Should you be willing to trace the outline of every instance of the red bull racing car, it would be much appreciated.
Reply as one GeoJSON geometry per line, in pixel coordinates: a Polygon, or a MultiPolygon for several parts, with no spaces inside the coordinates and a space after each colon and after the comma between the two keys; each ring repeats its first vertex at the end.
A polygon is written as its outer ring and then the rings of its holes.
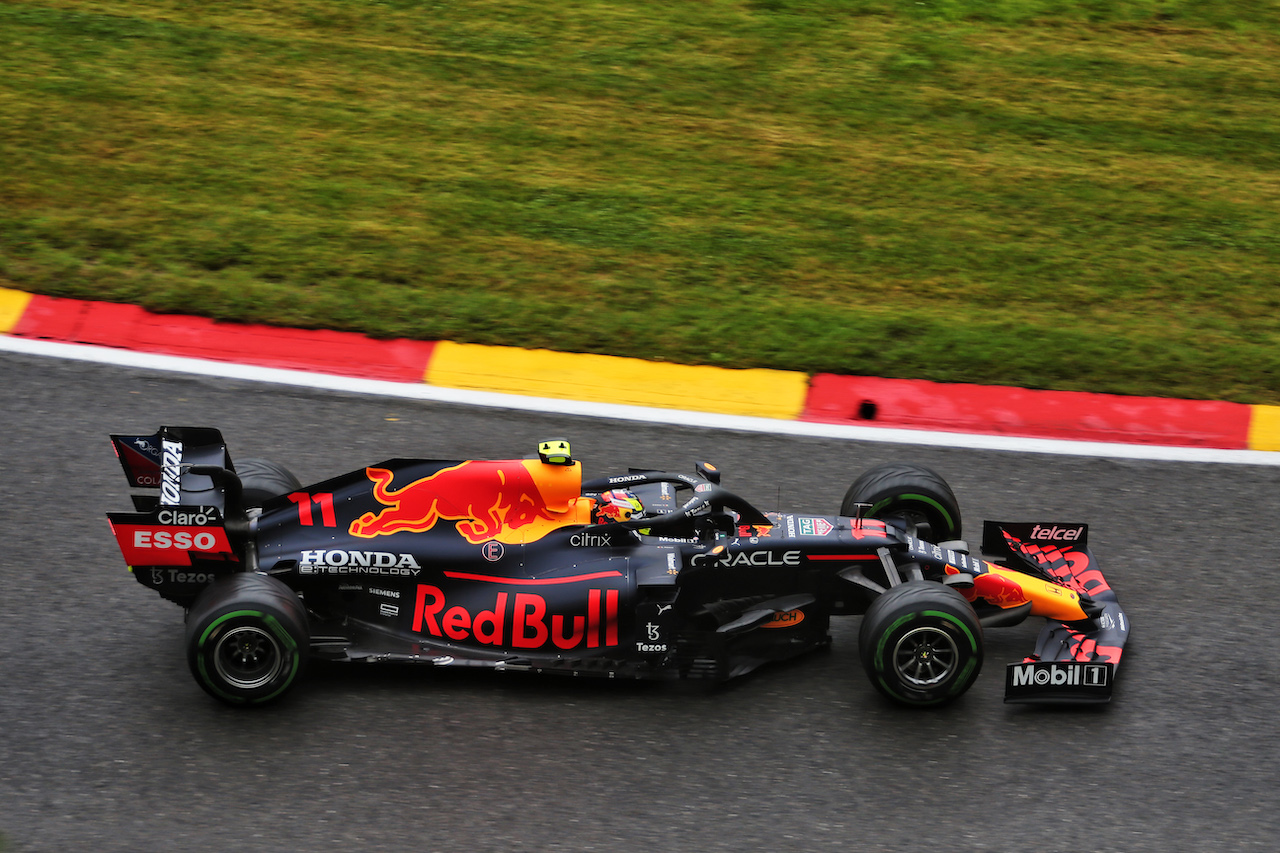
{"type": "Polygon", "coordinates": [[[889,463],[865,472],[849,488],[838,516],[764,512],[722,487],[715,467],[699,462],[695,475],[641,470],[585,482],[565,440],[542,442],[537,457],[496,461],[393,459],[306,487],[278,464],[253,459],[234,464],[217,429],[163,426],[156,434],[111,436],[130,486],[153,493],[134,494],[134,511],[108,513],[111,529],[136,580],[186,609],[186,650],[193,677],[210,694],[233,705],[273,701],[295,684],[309,660],[390,661],[619,677],[725,680],[827,645],[831,617],[860,614],[859,656],[874,687],[899,704],[942,705],[967,691],[982,669],[984,630],[1042,616],[1046,621],[1032,654],[1006,668],[1006,702],[1089,703],[1107,702],[1130,625],[1090,552],[1083,523],[985,523],[980,557],[961,538],[960,509],[946,481],[924,466],[889,463]]]}

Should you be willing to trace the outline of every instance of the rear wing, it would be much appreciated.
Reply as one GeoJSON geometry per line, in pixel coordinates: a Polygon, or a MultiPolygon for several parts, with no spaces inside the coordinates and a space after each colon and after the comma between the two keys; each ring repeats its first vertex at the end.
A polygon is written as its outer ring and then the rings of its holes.
{"type": "Polygon", "coordinates": [[[241,505],[241,486],[219,430],[209,428],[187,427],[162,427],[153,435],[111,435],[112,443],[130,486],[156,493],[133,495],[134,512],[108,512],[109,525],[125,560],[138,582],[187,607],[202,588],[219,576],[239,569],[250,556],[246,547],[248,522],[241,505]]]}
{"type": "MultiPolygon", "coordinates": [[[[199,427],[161,427],[156,434],[144,436],[112,434],[111,440],[126,477],[133,488],[159,489],[158,506],[213,506],[226,513],[225,494],[208,474],[196,474],[189,469],[193,466],[211,466],[233,472],[234,468],[219,429],[199,427]]],[[[141,509],[157,506],[154,496],[135,497],[135,505],[141,509]]]]}
{"type": "Polygon", "coordinates": [[[1099,569],[1087,543],[1088,525],[1060,523],[1015,523],[987,521],[984,525],[982,549],[985,555],[1022,572],[1041,576],[1080,595],[1082,608],[1089,616],[1088,621],[1067,623],[1049,620],[1042,630],[1033,653],[1021,662],[1006,667],[1006,703],[1097,703],[1109,701],[1116,670],[1131,626],[1114,592],[1099,569]]]}

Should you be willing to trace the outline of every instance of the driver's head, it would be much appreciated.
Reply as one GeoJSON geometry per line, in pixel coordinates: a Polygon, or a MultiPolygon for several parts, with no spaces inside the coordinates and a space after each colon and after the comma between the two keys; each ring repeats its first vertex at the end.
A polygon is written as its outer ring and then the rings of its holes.
{"type": "Polygon", "coordinates": [[[635,494],[630,491],[622,489],[614,489],[603,493],[597,497],[592,512],[592,519],[595,524],[603,524],[628,520],[643,510],[643,505],[635,494]]]}

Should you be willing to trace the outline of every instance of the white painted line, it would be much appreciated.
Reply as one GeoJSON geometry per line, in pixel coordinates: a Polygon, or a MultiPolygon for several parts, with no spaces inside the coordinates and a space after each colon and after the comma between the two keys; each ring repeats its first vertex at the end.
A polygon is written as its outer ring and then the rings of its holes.
{"type": "Polygon", "coordinates": [[[112,348],[34,340],[0,335],[0,351],[92,362],[100,364],[294,386],[376,396],[413,399],[463,405],[693,427],[837,439],[969,449],[1144,460],[1280,466],[1280,452],[1235,450],[1059,440],[815,423],[774,419],[511,395],[435,387],[424,384],[382,381],[162,355],[112,348]]]}

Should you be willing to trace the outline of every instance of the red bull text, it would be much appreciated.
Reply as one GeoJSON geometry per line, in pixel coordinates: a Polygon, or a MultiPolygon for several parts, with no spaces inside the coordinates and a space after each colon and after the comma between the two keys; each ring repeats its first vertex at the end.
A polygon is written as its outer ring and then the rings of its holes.
{"type": "Polygon", "coordinates": [[[612,589],[588,589],[585,614],[549,614],[546,599],[537,593],[497,593],[492,608],[473,613],[465,607],[457,604],[450,606],[443,591],[434,585],[421,584],[417,588],[412,630],[446,640],[533,650],[562,650],[604,648],[618,646],[618,613],[619,591],[612,589]]]}

